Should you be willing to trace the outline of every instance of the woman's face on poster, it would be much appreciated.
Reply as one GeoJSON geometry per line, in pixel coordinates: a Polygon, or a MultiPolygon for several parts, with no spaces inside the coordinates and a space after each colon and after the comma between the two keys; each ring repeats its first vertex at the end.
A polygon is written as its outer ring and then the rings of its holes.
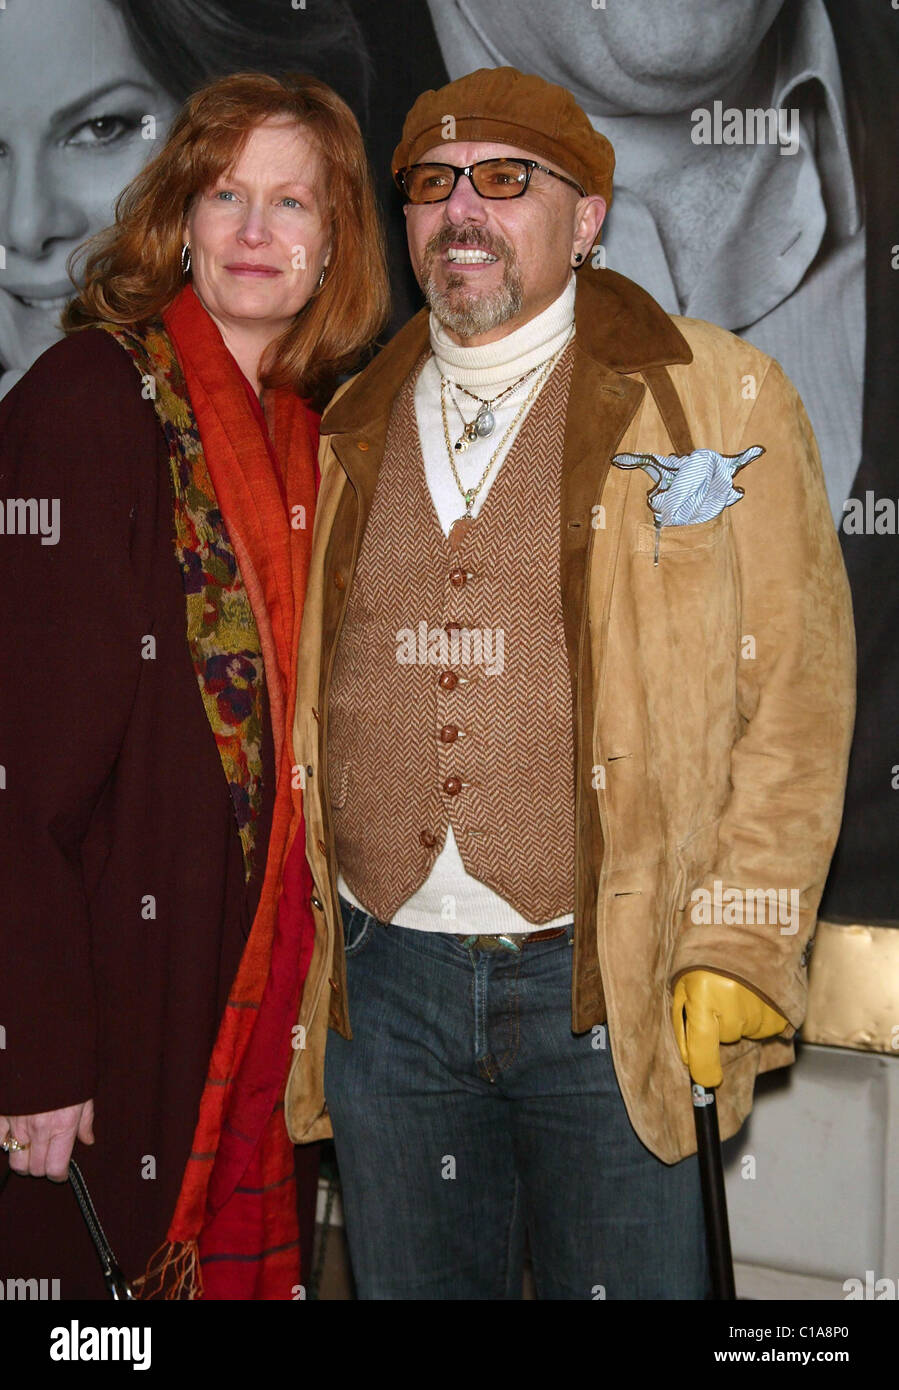
{"type": "Polygon", "coordinates": [[[8,0],[0,13],[0,245],[4,248],[5,268],[0,269],[0,365],[20,369],[59,336],[58,316],[73,288],[66,269],[66,258],[80,243],[112,222],[115,197],[160,147],[177,105],[148,72],[132,50],[121,15],[108,0],[8,0]]]}

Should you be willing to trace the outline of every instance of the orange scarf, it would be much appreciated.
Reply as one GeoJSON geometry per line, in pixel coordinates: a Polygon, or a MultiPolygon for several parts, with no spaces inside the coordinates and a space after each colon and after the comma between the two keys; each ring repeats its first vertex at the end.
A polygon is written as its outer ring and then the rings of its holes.
{"type": "Polygon", "coordinates": [[[143,1298],[164,1287],[167,1297],[289,1300],[301,1296],[293,1148],[284,1121],[283,1097],[301,988],[312,954],[314,927],[309,901],[313,882],[306,862],[301,790],[296,786],[288,720],[295,701],[297,648],[308,569],[315,502],[317,417],[286,387],[269,393],[272,445],[283,474],[276,476],[265,437],[247,395],[244,380],[212,320],[188,285],[164,314],[163,321],[180,363],[208,468],[254,614],[262,646],[275,749],[276,789],[267,860],[259,904],[213,1049],[192,1147],[166,1243],[153,1259],[140,1284],[143,1298]]]}

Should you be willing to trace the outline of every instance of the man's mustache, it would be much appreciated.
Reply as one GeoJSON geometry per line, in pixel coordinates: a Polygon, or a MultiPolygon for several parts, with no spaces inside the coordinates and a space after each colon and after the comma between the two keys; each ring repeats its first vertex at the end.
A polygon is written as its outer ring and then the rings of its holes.
{"type": "Polygon", "coordinates": [[[451,246],[456,245],[481,249],[513,265],[515,260],[514,250],[504,238],[497,236],[490,236],[479,227],[468,227],[456,228],[446,227],[437,232],[426,245],[423,259],[426,267],[430,268],[433,260],[451,246]]]}

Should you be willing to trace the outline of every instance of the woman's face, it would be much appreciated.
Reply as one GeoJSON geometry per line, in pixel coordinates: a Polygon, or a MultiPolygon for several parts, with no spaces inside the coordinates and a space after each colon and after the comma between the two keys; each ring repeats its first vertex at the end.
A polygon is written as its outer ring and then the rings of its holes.
{"type": "Polygon", "coordinates": [[[0,270],[0,364],[13,367],[16,351],[33,358],[60,335],[57,318],[72,290],[65,259],[78,244],[112,222],[115,197],[161,147],[177,104],[150,76],[133,53],[119,12],[105,0],[9,0],[0,14],[0,243],[5,249],[6,267],[0,270]]]}
{"type": "Polygon", "coordinates": [[[241,333],[271,339],[283,333],[309,299],[330,256],[329,224],[323,162],[316,142],[305,129],[290,119],[270,118],[252,130],[234,167],[193,201],[185,223],[183,239],[190,244],[191,271],[195,293],[226,335],[241,333]]]}

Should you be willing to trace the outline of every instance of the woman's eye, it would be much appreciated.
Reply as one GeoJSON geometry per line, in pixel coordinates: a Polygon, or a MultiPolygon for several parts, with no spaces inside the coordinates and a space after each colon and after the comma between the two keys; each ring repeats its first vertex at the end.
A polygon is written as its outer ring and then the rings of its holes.
{"type": "Polygon", "coordinates": [[[213,196],[216,199],[227,200],[236,199],[236,195],[230,190],[217,190],[213,196]]]}
{"type": "Polygon", "coordinates": [[[282,199],[282,204],[293,209],[302,209],[304,205],[299,200],[289,197],[282,199]]]}
{"type": "Polygon", "coordinates": [[[76,127],[67,138],[66,143],[71,146],[94,147],[112,144],[132,133],[138,125],[137,119],[115,115],[95,117],[76,127]]]}

